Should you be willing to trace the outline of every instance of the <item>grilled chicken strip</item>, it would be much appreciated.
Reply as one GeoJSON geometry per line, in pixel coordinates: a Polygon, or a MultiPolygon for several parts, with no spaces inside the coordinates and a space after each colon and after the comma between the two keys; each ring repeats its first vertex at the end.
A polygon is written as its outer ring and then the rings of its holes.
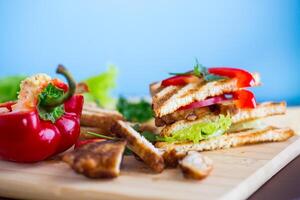
{"type": "Polygon", "coordinates": [[[62,159],[64,162],[68,163],[73,170],[80,174],[82,174],[90,178],[113,178],[118,176],[120,172],[120,167],[124,150],[126,145],[126,141],[102,141],[100,142],[96,142],[87,144],[77,149],[72,152],[69,152],[64,155],[62,159]]]}
{"type": "Polygon", "coordinates": [[[112,132],[118,136],[119,137],[124,138],[127,142],[128,147],[147,164],[153,171],[158,172],[162,172],[164,168],[164,160],[160,151],[156,148],[147,140],[136,131],[127,123],[123,121],[119,120],[112,129],[112,132]]]}
{"type": "Polygon", "coordinates": [[[102,134],[109,134],[114,123],[118,120],[123,120],[123,116],[118,112],[104,109],[94,106],[88,105],[84,105],[82,113],[80,123],[82,126],[91,127],[96,127],[101,129],[102,130],[102,134]]]}

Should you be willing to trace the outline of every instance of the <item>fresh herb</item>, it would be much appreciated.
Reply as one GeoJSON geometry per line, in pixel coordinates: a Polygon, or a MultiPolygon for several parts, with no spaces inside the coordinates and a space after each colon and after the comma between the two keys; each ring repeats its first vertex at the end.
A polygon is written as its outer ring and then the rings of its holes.
{"type": "Polygon", "coordinates": [[[39,115],[43,120],[50,121],[53,123],[63,115],[65,111],[64,112],[64,107],[65,106],[61,105],[54,107],[48,107],[44,106],[51,102],[61,98],[64,94],[64,92],[63,90],[56,87],[52,84],[51,83],[39,94],[38,101],[38,110],[39,115]]]}
{"type": "Polygon", "coordinates": [[[126,120],[134,122],[145,122],[151,119],[153,115],[153,110],[152,112],[151,104],[146,101],[142,99],[141,101],[137,102],[131,102],[127,101],[124,97],[120,97],[117,104],[117,110],[121,113],[122,113],[126,120]]]}
{"type": "Polygon", "coordinates": [[[17,100],[17,96],[20,89],[20,85],[21,81],[25,79],[27,77],[23,76],[8,76],[10,77],[5,77],[0,79],[0,103],[17,100]]]}
{"type": "Polygon", "coordinates": [[[97,137],[104,139],[113,140],[119,140],[119,138],[115,137],[113,137],[105,135],[92,132],[87,132],[87,134],[97,137]]]}
{"type": "Polygon", "coordinates": [[[159,136],[152,132],[148,131],[141,131],[141,126],[139,124],[135,124],[135,125],[131,127],[136,130],[138,132],[147,140],[152,143],[154,143],[158,141],[162,141],[161,140],[160,136],[159,136]]]}
{"type": "Polygon", "coordinates": [[[163,138],[164,141],[169,142],[184,142],[191,141],[195,143],[197,143],[202,140],[221,135],[225,133],[230,127],[232,123],[231,118],[228,116],[220,115],[218,119],[216,121],[212,122],[211,121],[207,122],[203,122],[191,125],[191,126],[181,129],[177,131],[173,132],[172,136],[168,136],[163,138]]]}
{"type": "MultiPolygon", "coordinates": [[[[121,139],[117,137],[113,137],[105,135],[92,132],[87,132],[87,134],[100,138],[110,140],[119,140],[121,139]]],[[[124,155],[133,155],[133,152],[127,145],[124,151],[124,155]]]]}
{"type": "Polygon", "coordinates": [[[112,89],[116,87],[116,80],[118,72],[116,67],[112,65],[110,65],[107,71],[98,75],[88,78],[82,82],[86,83],[89,89],[89,92],[84,94],[85,101],[93,101],[97,102],[100,106],[108,108],[112,108],[115,104],[116,100],[112,98],[110,93],[112,89]]]}
{"type": "Polygon", "coordinates": [[[193,71],[191,71],[183,73],[168,73],[171,75],[176,75],[174,76],[181,75],[193,75],[199,77],[203,77],[205,81],[209,82],[214,81],[225,79],[227,78],[225,77],[212,74],[209,73],[207,68],[199,63],[197,58],[196,60],[196,65],[195,63],[193,71]]]}

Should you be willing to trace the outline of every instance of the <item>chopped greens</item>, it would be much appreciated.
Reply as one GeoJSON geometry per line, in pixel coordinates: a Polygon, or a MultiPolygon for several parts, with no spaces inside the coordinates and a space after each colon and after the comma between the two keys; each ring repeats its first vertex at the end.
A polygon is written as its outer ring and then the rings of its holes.
{"type": "Polygon", "coordinates": [[[48,108],[43,105],[46,105],[47,103],[60,98],[64,95],[64,91],[63,90],[56,87],[51,83],[39,94],[38,101],[38,107],[37,105],[39,116],[44,120],[50,121],[53,123],[63,115],[65,111],[63,105],[58,106],[53,108],[48,108]]]}
{"type": "Polygon", "coordinates": [[[118,72],[116,66],[112,65],[110,65],[107,71],[98,75],[89,78],[83,81],[84,82],[88,85],[89,91],[89,92],[84,94],[85,100],[88,101],[93,101],[97,102],[100,106],[107,108],[112,108],[115,104],[115,99],[111,97],[110,91],[114,88],[116,87],[116,80],[118,72]]]}
{"type": "Polygon", "coordinates": [[[216,121],[212,122],[203,122],[191,125],[191,126],[181,129],[177,131],[173,132],[172,136],[167,136],[162,139],[167,142],[184,142],[191,141],[195,143],[199,142],[199,141],[223,134],[229,129],[232,123],[231,118],[228,116],[220,115],[218,119],[216,121]]]}
{"type": "Polygon", "coordinates": [[[130,102],[123,97],[120,97],[117,104],[117,110],[121,113],[122,113],[126,120],[134,122],[145,122],[151,119],[153,115],[153,110],[152,112],[151,104],[146,101],[142,99],[141,101],[137,102],[130,102]]]}
{"type": "Polygon", "coordinates": [[[9,101],[17,100],[17,96],[20,89],[20,85],[21,81],[25,79],[27,77],[23,76],[9,76],[0,79],[0,103],[6,102],[9,101]]]}

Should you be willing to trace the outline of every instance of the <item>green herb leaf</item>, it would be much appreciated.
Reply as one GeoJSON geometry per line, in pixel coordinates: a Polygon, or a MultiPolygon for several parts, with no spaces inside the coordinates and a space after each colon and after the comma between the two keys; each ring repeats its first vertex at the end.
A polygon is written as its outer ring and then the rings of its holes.
{"type": "Polygon", "coordinates": [[[39,94],[38,101],[38,105],[37,107],[40,118],[46,121],[50,121],[53,123],[58,119],[65,113],[64,106],[62,105],[52,108],[46,107],[47,103],[60,98],[64,95],[64,91],[63,90],[56,87],[51,83],[39,94]]]}
{"type": "Polygon", "coordinates": [[[207,122],[203,122],[191,125],[191,126],[181,129],[177,131],[173,132],[172,136],[168,136],[163,139],[164,141],[169,142],[184,142],[191,141],[195,143],[197,143],[202,140],[221,135],[225,133],[230,127],[232,123],[231,118],[228,116],[220,115],[218,119],[216,121],[212,122],[213,121],[207,122]]]}
{"type": "Polygon", "coordinates": [[[118,75],[117,69],[114,65],[110,65],[107,71],[98,75],[89,78],[83,81],[84,82],[88,85],[89,91],[89,92],[84,94],[85,100],[86,101],[96,101],[100,106],[108,108],[113,108],[115,105],[116,99],[112,98],[110,93],[112,89],[116,87],[116,83],[117,73],[118,75]]]}
{"type": "Polygon", "coordinates": [[[5,77],[0,79],[0,103],[1,103],[9,101],[17,100],[17,96],[20,89],[20,85],[21,81],[25,79],[27,77],[23,76],[8,76],[10,77],[5,77]]]}
{"type": "MultiPolygon", "coordinates": [[[[86,133],[96,137],[104,139],[113,140],[118,140],[121,139],[116,137],[112,137],[105,135],[101,134],[92,132],[88,132],[86,133]]],[[[124,151],[124,155],[133,155],[133,151],[128,147],[126,146],[125,150],[124,151]]]]}
{"type": "Polygon", "coordinates": [[[211,74],[208,74],[204,76],[204,79],[209,82],[214,81],[227,79],[227,77],[220,76],[211,74]]]}
{"type": "Polygon", "coordinates": [[[136,103],[127,101],[125,98],[121,97],[120,97],[117,104],[117,110],[121,113],[122,113],[126,120],[134,122],[145,122],[151,119],[153,115],[153,112],[150,103],[142,99],[141,101],[137,102],[136,103]]]}
{"type": "Polygon", "coordinates": [[[198,62],[198,59],[196,59],[196,65],[195,63],[193,71],[191,71],[183,73],[168,73],[171,75],[194,75],[199,77],[203,77],[205,81],[209,82],[214,81],[220,80],[227,79],[227,77],[215,75],[209,73],[207,68],[202,65],[198,62]]]}

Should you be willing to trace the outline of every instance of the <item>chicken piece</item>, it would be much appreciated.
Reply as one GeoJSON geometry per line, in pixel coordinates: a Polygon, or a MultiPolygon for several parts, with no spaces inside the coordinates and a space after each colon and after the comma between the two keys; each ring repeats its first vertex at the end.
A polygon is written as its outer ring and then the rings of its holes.
{"type": "Polygon", "coordinates": [[[158,172],[162,172],[164,168],[164,160],[162,156],[162,153],[156,148],[147,140],[136,131],[127,123],[123,121],[120,120],[113,126],[112,131],[114,133],[119,137],[124,138],[128,143],[128,147],[144,161],[153,171],[158,172]]]}
{"type": "Polygon", "coordinates": [[[113,178],[118,176],[120,172],[120,167],[124,150],[126,145],[126,141],[114,141],[110,140],[108,141],[103,141],[91,143],[85,145],[71,152],[65,154],[62,159],[64,162],[68,163],[73,170],[90,178],[113,178]]]}
{"type": "Polygon", "coordinates": [[[83,126],[92,127],[96,127],[102,130],[102,134],[109,134],[114,123],[118,120],[123,120],[123,117],[119,112],[110,110],[103,109],[96,106],[86,105],[84,105],[80,121],[80,124],[83,126]]]}
{"type": "Polygon", "coordinates": [[[198,179],[199,180],[204,178],[207,177],[212,170],[213,168],[213,162],[208,157],[204,156],[198,152],[194,151],[191,151],[187,153],[187,154],[183,159],[179,161],[179,165],[183,173],[186,178],[198,179]]]}

